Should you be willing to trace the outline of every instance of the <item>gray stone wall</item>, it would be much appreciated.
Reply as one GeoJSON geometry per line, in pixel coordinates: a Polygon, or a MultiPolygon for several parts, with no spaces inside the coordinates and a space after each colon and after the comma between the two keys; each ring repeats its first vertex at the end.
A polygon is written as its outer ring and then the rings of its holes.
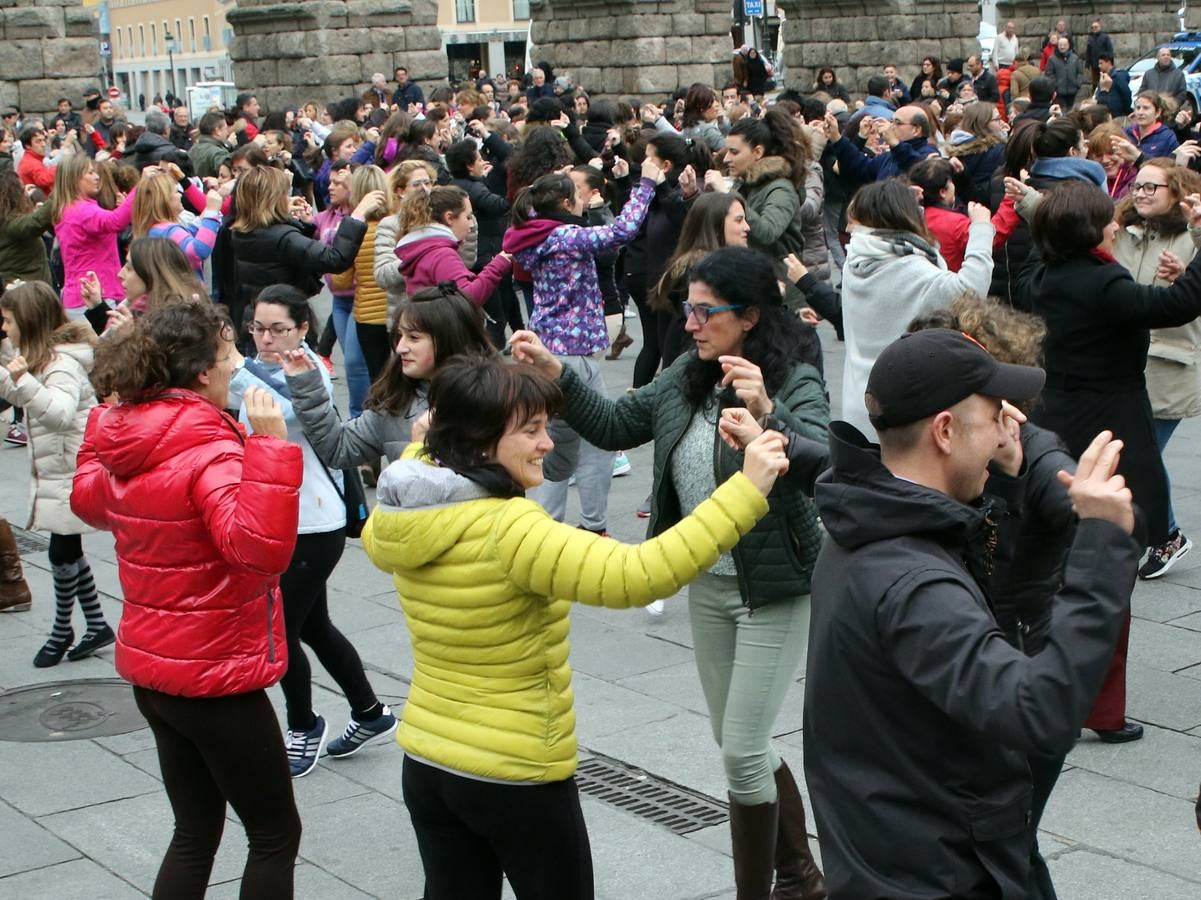
{"type": "Polygon", "coordinates": [[[262,104],[273,110],[310,99],[325,102],[360,94],[368,88],[372,73],[383,72],[391,83],[395,66],[405,65],[412,79],[428,89],[446,81],[447,64],[437,23],[437,0],[302,0],[298,3],[275,0],[238,0],[237,8],[229,11],[226,18],[236,34],[229,49],[238,88],[256,92],[262,104]]]}
{"type": "Polygon", "coordinates": [[[79,0],[0,0],[0,105],[16,104],[27,114],[42,115],[55,113],[57,100],[65,95],[78,109],[82,104],[82,91],[90,86],[100,87],[101,66],[98,51],[98,38],[94,30],[90,11],[81,6],[79,0]]]}
{"type": "MultiPolygon", "coordinates": [[[[817,68],[830,65],[852,93],[865,91],[867,78],[894,62],[907,85],[918,74],[921,59],[928,54],[945,62],[952,57],[965,58],[977,50],[978,4],[961,0],[825,0],[817,4],[803,0],[779,0],[786,16],[783,32],[789,87],[811,88],[817,68]]],[[[1122,2],[999,2],[997,16],[1001,26],[1011,18],[1018,27],[1022,50],[1040,50],[1044,39],[1059,18],[1064,18],[1083,52],[1091,20],[1100,14],[1106,31],[1113,37],[1119,68],[1179,30],[1173,3],[1126,0],[1122,2]]]]}
{"type": "Polygon", "coordinates": [[[731,79],[730,0],[535,0],[531,5],[533,18],[531,60],[549,60],[556,72],[571,75],[573,82],[598,95],[663,95],[694,82],[719,85],[731,79]]]}

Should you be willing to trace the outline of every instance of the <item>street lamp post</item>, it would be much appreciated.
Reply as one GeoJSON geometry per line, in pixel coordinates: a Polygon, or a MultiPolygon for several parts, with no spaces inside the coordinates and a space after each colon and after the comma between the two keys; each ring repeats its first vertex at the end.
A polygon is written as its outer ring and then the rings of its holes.
{"type": "Polygon", "coordinates": [[[172,96],[177,96],[174,67],[173,66],[173,54],[175,47],[175,38],[169,31],[164,34],[164,41],[169,57],[171,92],[172,96]]]}

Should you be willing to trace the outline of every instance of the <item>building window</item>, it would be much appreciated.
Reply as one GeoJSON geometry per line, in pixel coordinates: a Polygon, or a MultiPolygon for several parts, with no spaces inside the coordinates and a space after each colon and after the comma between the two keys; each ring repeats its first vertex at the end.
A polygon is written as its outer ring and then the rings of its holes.
{"type": "Polygon", "coordinates": [[[516,21],[530,20],[530,5],[529,0],[513,0],[513,19],[516,21]]]}
{"type": "Polygon", "coordinates": [[[460,23],[473,23],[476,21],[474,0],[456,0],[456,21],[460,23]]]}
{"type": "Polygon", "coordinates": [[[195,53],[197,50],[195,19],[190,17],[188,21],[189,27],[189,42],[190,52],[195,53]]]}
{"type": "Polygon", "coordinates": [[[115,55],[119,57],[122,55],[123,45],[122,34],[118,28],[115,33],[116,40],[115,55]]]}
{"type": "Polygon", "coordinates": [[[210,30],[210,23],[208,15],[203,16],[203,30],[202,45],[205,52],[208,52],[212,50],[212,40],[210,30]]]}
{"type": "Polygon", "coordinates": [[[151,33],[151,56],[158,56],[157,41],[157,27],[153,22],[150,27],[151,33]]]}

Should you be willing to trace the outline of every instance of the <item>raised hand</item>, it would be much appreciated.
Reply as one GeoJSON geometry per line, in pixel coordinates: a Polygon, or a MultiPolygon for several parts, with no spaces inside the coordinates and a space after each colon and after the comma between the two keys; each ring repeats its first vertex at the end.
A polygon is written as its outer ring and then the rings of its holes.
{"type": "Polygon", "coordinates": [[[791,253],[782,259],[787,269],[787,277],[790,282],[797,284],[808,273],[808,269],[794,253],[791,253]]]}
{"type": "Polygon", "coordinates": [[[1157,260],[1156,278],[1173,283],[1184,271],[1187,265],[1181,258],[1169,251],[1163,250],[1157,260]]]}
{"type": "Polygon", "coordinates": [[[1001,417],[1000,422],[1005,438],[1005,443],[997,448],[992,460],[1008,475],[1015,476],[1019,474],[1024,459],[1020,436],[1020,426],[1028,419],[1020,409],[1006,401],[1002,401],[1001,417]]]}
{"type": "Polygon", "coordinates": [[[562,372],[562,364],[543,344],[536,334],[527,330],[520,330],[513,333],[510,342],[511,353],[514,360],[522,363],[531,365],[552,379],[558,379],[562,372]]]}
{"type": "Polygon", "coordinates": [[[690,197],[697,193],[698,189],[695,169],[690,163],[681,171],[678,183],[682,193],[686,197],[690,197]]]}
{"type": "Polygon", "coordinates": [[[1201,226],[1201,194],[1188,194],[1185,199],[1181,202],[1181,207],[1191,227],[1201,226]]]}
{"type": "Polygon", "coordinates": [[[282,410],[270,392],[262,387],[252,387],[244,394],[244,408],[249,422],[255,434],[272,436],[283,440],[287,439],[288,433],[282,410]]]}
{"type": "Polygon", "coordinates": [[[726,443],[735,451],[740,451],[761,435],[765,431],[747,409],[739,407],[730,407],[722,410],[721,418],[718,423],[719,434],[726,443]]]}
{"type": "Polygon", "coordinates": [[[718,358],[723,371],[722,386],[732,386],[736,395],[754,417],[760,418],[772,412],[773,404],[766,391],[761,370],[758,366],[740,357],[734,356],[722,356],[718,358]]]}
{"type": "Polygon", "coordinates": [[[641,173],[642,177],[651,179],[656,185],[662,183],[665,179],[665,174],[659,165],[649,158],[643,162],[641,173]]]}
{"type": "Polygon", "coordinates": [[[13,382],[15,383],[20,380],[22,376],[28,372],[28,365],[24,355],[17,355],[5,366],[13,382]]]}
{"type": "Polygon", "coordinates": [[[1063,470],[1058,473],[1058,479],[1068,490],[1073,509],[1081,519],[1096,518],[1111,522],[1129,533],[1133,533],[1135,523],[1132,492],[1126,485],[1124,478],[1116,473],[1123,442],[1114,438],[1112,432],[1107,430],[1101,432],[1092,442],[1081,457],[1074,476],[1063,470]]]}
{"type": "Polygon", "coordinates": [[[102,289],[98,277],[94,271],[88,271],[84,276],[80,278],[80,294],[86,305],[89,309],[94,308],[102,302],[102,289]]]}
{"type": "Polygon", "coordinates": [[[764,433],[747,445],[744,458],[743,471],[764,497],[768,496],[778,477],[788,470],[788,460],[785,452],[786,440],[779,432],[769,431],[764,433]]]}
{"type": "Polygon", "coordinates": [[[296,349],[279,354],[280,363],[286,376],[296,376],[308,371],[316,370],[316,364],[303,349],[296,349]]]}
{"type": "Polygon", "coordinates": [[[971,224],[987,224],[991,222],[991,211],[986,205],[974,202],[968,202],[968,215],[971,224]]]}

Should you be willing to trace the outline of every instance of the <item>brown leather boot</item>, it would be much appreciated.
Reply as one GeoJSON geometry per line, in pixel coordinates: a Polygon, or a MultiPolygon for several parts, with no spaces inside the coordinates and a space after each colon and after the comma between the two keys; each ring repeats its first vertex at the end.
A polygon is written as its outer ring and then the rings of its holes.
{"type": "Polygon", "coordinates": [[[31,609],[31,592],[23,576],[20,558],[11,528],[7,520],[0,518],[0,612],[10,612],[25,611],[31,609]]]}
{"type": "Polygon", "coordinates": [[[737,900],[770,900],[773,877],[773,864],[779,808],[777,803],[758,804],[751,806],[739,804],[731,796],[729,804],[729,815],[732,840],[737,900]]]}
{"type": "Polygon", "coordinates": [[[787,764],[782,762],[774,774],[778,793],[779,815],[775,849],[776,886],[771,900],[822,900],[827,897],[823,876],[814,859],[808,841],[805,810],[799,789],[787,764]]]}

